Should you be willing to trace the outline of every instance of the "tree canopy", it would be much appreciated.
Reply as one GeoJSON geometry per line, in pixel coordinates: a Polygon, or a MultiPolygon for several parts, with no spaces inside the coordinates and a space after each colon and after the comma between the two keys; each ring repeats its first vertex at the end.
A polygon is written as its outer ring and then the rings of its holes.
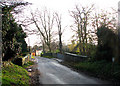
{"type": "Polygon", "coordinates": [[[5,5],[2,6],[2,46],[3,60],[8,60],[14,57],[16,57],[14,56],[23,52],[26,52],[27,50],[27,45],[24,39],[26,36],[26,35],[21,26],[22,25],[19,25],[16,23],[14,18],[11,12],[13,12],[15,7],[20,6],[18,5],[22,5],[20,2],[19,4],[5,5]]]}
{"type": "Polygon", "coordinates": [[[116,56],[116,54],[119,54],[115,52],[119,51],[116,49],[118,46],[117,42],[118,44],[118,39],[117,41],[118,37],[111,29],[108,29],[110,28],[105,25],[102,25],[102,26],[98,28],[97,32],[98,42],[97,50],[96,54],[97,60],[103,60],[112,61],[112,58],[116,56]]]}

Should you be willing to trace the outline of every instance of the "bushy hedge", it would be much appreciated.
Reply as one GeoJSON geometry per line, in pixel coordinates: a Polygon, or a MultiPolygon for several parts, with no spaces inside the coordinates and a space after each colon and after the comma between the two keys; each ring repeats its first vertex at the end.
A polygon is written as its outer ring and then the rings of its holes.
{"type": "Polygon", "coordinates": [[[120,64],[115,64],[114,62],[114,64],[109,62],[109,63],[105,61],[97,61],[95,62],[86,62],[72,63],[71,66],[72,66],[76,69],[88,72],[94,74],[96,76],[101,77],[105,79],[105,78],[110,79],[120,80],[120,64]]]}

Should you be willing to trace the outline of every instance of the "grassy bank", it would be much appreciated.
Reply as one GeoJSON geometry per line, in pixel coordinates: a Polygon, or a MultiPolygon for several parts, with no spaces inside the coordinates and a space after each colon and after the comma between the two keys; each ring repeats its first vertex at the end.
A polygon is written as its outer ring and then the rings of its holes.
{"type": "Polygon", "coordinates": [[[43,56],[43,57],[51,59],[52,58],[56,58],[52,56],[43,56]]]}
{"type": "Polygon", "coordinates": [[[74,62],[70,63],[65,63],[67,64],[74,68],[75,69],[79,70],[77,71],[82,71],[90,74],[91,75],[102,78],[103,79],[107,79],[119,81],[120,79],[120,65],[118,64],[109,63],[105,61],[98,61],[96,62],[86,62],[72,63],[74,62]]]}
{"type": "Polygon", "coordinates": [[[33,61],[29,61],[28,63],[23,65],[23,66],[21,67],[26,68],[30,66],[35,64],[34,63],[33,61]]]}
{"type": "Polygon", "coordinates": [[[29,79],[28,73],[23,67],[19,66],[16,65],[10,62],[3,62],[2,71],[2,86],[7,86],[5,85],[9,86],[13,85],[14,86],[20,85],[23,86],[21,85],[28,86],[29,86],[29,82],[30,78],[29,79]]]}

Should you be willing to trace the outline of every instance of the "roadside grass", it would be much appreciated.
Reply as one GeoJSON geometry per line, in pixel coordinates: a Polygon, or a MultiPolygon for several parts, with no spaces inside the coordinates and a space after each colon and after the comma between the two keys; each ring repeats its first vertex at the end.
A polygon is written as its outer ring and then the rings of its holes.
{"type": "Polygon", "coordinates": [[[34,62],[32,61],[30,61],[28,62],[21,67],[26,68],[32,65],[34,65],[34,62]]]}
{"type": "Polygon", "coordinates": [[[67,64],[74,68],[78,70],[79,71],[87,72],[97,77],[104,79],[113,80],[113,79],[119,81],[120,79],[120,64],[114,64],[109,62],[109,63],[105,61],[101,61],[91,62],[85,61],[87,62],[81,62],[77,63],[71,62],[73,63],[69,63],[67,64]]]}
{"type": "Polygon", "coordinates": [[[2,82],[2,69],[0,67],[0,86],[2,82]]]}
{"type": "Polygon", "coordinates": [[[35,59],[34,56],[31,56],[31,59],[35,59]]]}
{"type": "Polygon", "coordinates": [[[23,67],[16,65],[11,62],[6,62],[8,61],[4,62],[3,61],[2,70],[2,86],[13,86],[11,85],[16,86],[20,86],[18,85],[24,86],[22,85],[26,86],[29,86],[29,82],[30,78],[29,79],[28,73],[23,67]]]}
{"type": "Polygon", "coordinates": [[[43,56],[43,57],[51,59],[52,58],[56,58],[52,56],[43,56]]]}

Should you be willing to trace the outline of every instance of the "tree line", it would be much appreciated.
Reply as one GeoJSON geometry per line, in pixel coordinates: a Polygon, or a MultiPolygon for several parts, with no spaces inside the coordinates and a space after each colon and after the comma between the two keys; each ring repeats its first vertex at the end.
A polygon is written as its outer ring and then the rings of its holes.
{"type": "Polygon", "coordinates": [[[39,11],[38,9],[35,13],[31,12],[31,18],[27,19],[27,22],[29,19],[29,23],[35,24],[38,30],[36,31],[34,30],[33,32],[37,32],[41,37],[42,47],[43,45],[43,51],[52,52],[55,50],[53,49],[58,49],[60,53],[66,51],[79,54],[82,55],[86,55],[95,59],[96,60],[103,60],[112,61],[113,57],[115,60],[115,61],[119,61],[120,56],[119,53],[119,44],[118,31],[118,27],[116,22],[117,20],[117,11],[114,11],[113,9],[113,13],[111,13],[106,11],[102,11],[99,13],[97,13],[96,14],[94,5],[88,6],[87,7],[81,6],[76,5],[74,10],[70,11],[70,15],[73,19],[74,23],[69,28],[73,30],[75,33],[72,37],[72,43],[67,45],[63,47],[62,36],[63,32],[61,31],[63,30],[62,23],[62,19],[61,21],[62,16],[59,13],[55,12],[51,12],[46,9],[43,11],[39,11]],[[58,34],[59,38],[58,43],[54,40],[54,36],[57,36],[58,34]],[[57,26],[57,35],[54,34],[54,30],[52,29],[56,28],[53,26],[57,26]],[[52,44],[54,43],[52,42],[56,42],[57,48],[51,49],[53,48],[52,44]]]}
{"type": "Polygon", "coordinates": [[[76,41],[76,46],[70,51],[75,52],[77,51],[80,55],[86,55],[93,58],[95,60],[105,60],[111,62],[113,58],[116,62],[119,62],[120,61],[120,57],[119,50],[120,49],[119,45],[120,41],[118,35],[118,30],[119,28],[117,24],[117,11],[113,12],[114,13],[104,12],[98,13],[98,14],[93,12],[95,8],[94,9],[94,5],[90,5],[92,6],[86,7],[76,6],[74,11],[71,11],[71,16],[73,17],[74,21],[74,25],[72,27],[76,33],[74,36],[76,38],[72,40],[72,44],[74,45],[76,41]]]}
{"type": "Polygon", "coordinates": [[[21,53],[22,52],[27,51],[27,45],[24,39],[26,36],[25,32],[23,31],[22,26],[28,26],[32,24],[34,24],[37,29],[38,30],[33,29],[35,30],[25,29],[29,32],[32,32],[29,34],[36,34],[40,36],[41,44],[42,44],[43,52],[52,52],[57,50],[61,53],[66,52],[64,51],[76,53],[82,55],[86,55],[95,59],[96,60],[103,60],[112,61],[113,56],[115,60],[115,61],[119,61],[120,56],[119,53],[119,44],[118,29],[116,21],[116,13],[110,13],[106,12],[96,13],[95,10],[94,5],[93,5],[86,7],[76,5],[74,10],[69,11],[70,15],[73,19],[74,23],[69,27],[70,31],[72,29],[75,33],[71,39],[72,39],[72,44],[66,45],[62,42],[63,29],[62,24],[62,15],[57,12],[52,12],[46,9],[42,11],[37,10],[36,12],[31,12],[30,14],[31,16],[24,20],[21,25],[18,25],[13,17],[12,12],[17,13],[19,13],[14,11],[14,7],[22,5],[24,4],[15,4],[13,5],[8,5],[10,6],[4,5],[2,7],[3,12],[2,15],[3,23],[2,28],[3,28],[2,32],[3,38],[2,36],[3,42],[3,58],[6,59],[12,57],[14,57],[17,53],[21,53]],[[58,34],[58,42],[56,42],[55,36],[57,36],[58,34]],[[55,28],[57,28],[57,32],[54,31],[55,28]]]}

